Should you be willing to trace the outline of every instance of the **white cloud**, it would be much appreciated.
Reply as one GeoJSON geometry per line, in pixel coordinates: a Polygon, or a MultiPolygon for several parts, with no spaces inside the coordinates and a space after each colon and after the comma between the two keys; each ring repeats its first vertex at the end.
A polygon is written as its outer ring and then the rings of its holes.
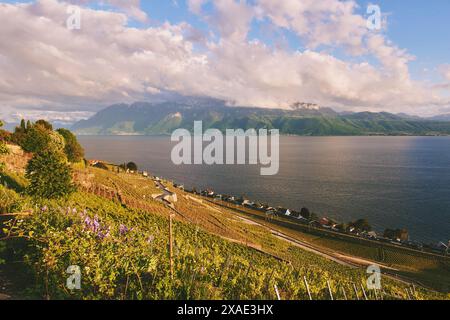
{"type": "Polygon", "coordinates": [[[313,49],[321,45],[345,45],[347,48],[356,52],[360,52],[362,45],[362,39],[367,30],[366,25],[366,21],[362,16],[353,14],[357,4],[353,1],[323,0],[319,1],[313,0],[285,0],[281,1],[275,0],[258,0],[257,3],[258,12],[260,17],[267,17],[276,25],[280,27],[292,30],[305,40],[308,46],[313,49]]]}
{"type": "MultiPolygon", "coordinates": [[[[140,8],[140,0],[102,0],[101,3],[109,5],[116,8],[125,13],[129,16],[141,22],[147,22],[148,18],[147,14],[140,8]]],[[[98,2],[93,0],[69,0],[72,4],[85,5],[94,2],[98,2]]]]}
{"type": "Polygon", "coordinates": [[[202,6],[210,0],[187,0],[189,10],[194,13],[196,14],[200,14],[202,10],[202,6]]]}
{"type": "Polygon", "coordinates": [[[245,41],[250,27],[250,23],[254,16],[254,8],[246,4],[246,1],[224,0],[215,0],[214,5],[216,9],[216,14],[209,18],[211,25],[215,25],[218,29],[221,37],[229,40],[241,42],[245,41]]]}
{"type": "Polygon", "coordinates": [[[442,76],[448,81],[450,81],[450,64],[444,64],[446,65],[441,65],[439,68],[439,70],[442,76]]]}
{"type": "MultiPolygon", "coordinates": [[[[2,114],[37,112],[41,110],[64,111],[75,118],[77,111],[89,111],[108,104],[144,100],[150,95],[163,91],[173,91],[188,95],[203,95],[228,100],[237,104],[267,107],[286,107],[296,101],[311,102],[357,110],[376,110],[407,111],[424,106],[441,105],[445,103],[436,91],[412,80],[409,75],[408,63],[412,58],[404,51],[391,44],[380,34],[369,33],[360,27],[362,18],[353,14],[354,4],[331,0],[325,0],[329,7],[324,6],[317,1],[277,1],[261,0],[254,6],[243,1],[219,0],[214,2],[215,8],[207,19],[219,33],[219,40],[192,38],[192,27],[185,23],[174,25],[168,23],[141,29],[129,27],[126,21],[131,13],[122,8],[123,13],[82,8],[82,30],[68,30],[65,25],[67,17],[66,4],[53,0],[41,0],[33,4],[0,4],[0,40],[0,97],[2,114]],[[302,52],[274,49],[258,41],[248,41],[247,36],[251,22],[256,17],[269,17],[277,27],[289,28],[308,40],[311,49],[302,52]],[[366,63],[350,63],[314,48],[319,45],[344,46],[354,54],[371,54],[380,60],[381,68],[366,63]],[[309,17],[315,14],[324,21],[311,18],[301,22],[303,16],[309,17]],[[334,18],[332,12],[347,21],[334,18]],[[310,30],[302,23],[313,24],[310,30]]],[[[189,1],[191,11],[200,13],[204,1],[189,1]]],[[[139,1],[130,1],[130,6],[139,9],[139,1]]],[[[116,7],[121,1],[110,1],[116,7]]]]}

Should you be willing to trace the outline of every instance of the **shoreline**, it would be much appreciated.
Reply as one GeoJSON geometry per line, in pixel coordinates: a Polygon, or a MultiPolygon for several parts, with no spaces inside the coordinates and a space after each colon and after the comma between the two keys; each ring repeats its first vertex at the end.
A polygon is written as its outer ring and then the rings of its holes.
{"type": "MultiPolygon", "coordinates": [[[[418,138],[423,137],[450,137],[450,134],[423,135],[394,134],[378,134],[356,135],[306,135],[284,134],[280,134],[280,137],[303,137],[312,138],[329,137],[327,138],[334,137],[343,137],[347,138],[352,137],[414,137],[418,138]]],[[[138,134],[81,134],[75,132],[76,137],[171,137],[171,134],[154,134],[150,135],[142,134],[136,133],[138,134]]]]}

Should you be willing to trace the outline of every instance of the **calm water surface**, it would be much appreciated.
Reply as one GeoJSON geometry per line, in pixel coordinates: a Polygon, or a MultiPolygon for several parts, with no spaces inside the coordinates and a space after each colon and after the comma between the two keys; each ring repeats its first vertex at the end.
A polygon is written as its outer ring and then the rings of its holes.
{"type": "Polygon", "coordinates": [[[295,209],[305,206],[322,216],[328,216],[344,222],[359,218],[367,218],[378,232],[387,228],[408,228],[412,239],[428,242],[445,241],[450,240],[450,137],[280,137],[280,170],[277,176],[260,176],[259,166],[239,165],[201,166],[174,166],[169,158],[173,144],[168,137],[142,137],[138,136],[104,137],[81,136],[80,140],[86,150],[86,157],[119,163],[134,161],[142,168],[158,175],[184,184],[188,187],[211,188],[220,193],[242,195],[277,206],[283,206],[295,209]]]}

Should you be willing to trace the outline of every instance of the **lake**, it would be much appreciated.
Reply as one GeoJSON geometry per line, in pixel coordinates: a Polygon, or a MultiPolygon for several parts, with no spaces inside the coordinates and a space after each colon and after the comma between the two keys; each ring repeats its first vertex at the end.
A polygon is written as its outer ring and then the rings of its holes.
{"type": "Polygon", "coordinates": [[[245,196],[254,200],[298,210],[304,206],[320,215],[346,222],[360,218],[367,218],[376,231],[382,232],[386,228],[408,228],[411,239],[426,242],[448,241],[450,237],[450,137],[297,137],[285,136],[280,138],[280,174],[273,176],[260,176],[260,166],[252,165],[173,165],[170,159],[173,144],[168,137],[121,136],[79,136],[80,141],[86,150],[86,158],[109,161],[117,164],[132,161],[137,163],[141,169],[185,185],[186,187],[211,188],[219,193],[245,196]]]}

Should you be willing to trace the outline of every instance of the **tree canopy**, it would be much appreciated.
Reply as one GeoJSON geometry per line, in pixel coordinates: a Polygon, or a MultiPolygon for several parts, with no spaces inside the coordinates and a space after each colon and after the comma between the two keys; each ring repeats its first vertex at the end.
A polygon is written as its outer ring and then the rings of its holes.
{"type": "Polygon", "coordinates": [[[128,165],[126,166],[128,170],[133,171],[137,171],[138,169],[137,163],[136,165],[134,162],[130,162],[126,164],[128,165]]]}
{"type": "Polygon", "coordinates": [[[405,229],[386,229],[384,232],[384,237],[395,240],[397,239],[404,240],[402,241],[408,240],[409,236],[409,234],[407,230],[405,229]]]}
{"type": "Polygon", "coordinates": [[[372,230],[372,228],[368,221],[365,219],[359,219],[357,220],[348,224],[349,227],[353,227],[359,231],[366,232],[368,232],[372,230]]]}
{"type": "Polygon", "coordinates": [[[35,124],[37,126],[41,126],[47,130],[52,131],[53,131],[53,126],[48,121],[44,120],[40,119],[42,120],[37,120],[35,124]]]}
{"type": "Polygon", "coordinates": [[[311,214],[308,208],[304,207],[302,209],[301,207],[300,215],[304,218],[309,220],[311,218],[311,214]]]}
{"type": "Polygon", "coordinates": [[[66,162],[64,158],[59,153],[46,149],[36,153],[32,159],[29,162],[26,169],[26,176],[29,180],[30,184],[27,188],[27,193],[38,198],[48,198],[46,199],[60,198],[68,195],[75,191],[75,187],[72,183],[71,170],[70,166],[66,162]]]}
{"type": "MultiPolygon", "coordinates": [[[[5,143],[4,143],[2,139],[0,139],[0,155],[4,155],[9,153],[9,150],[5,143]]],[[[2,162],[0,162],[0,171],[3,171],[4,167],[4,163],[2,162]]],[[[0,129],[3,125],[3,123],[0,119],[0,129]]]]}
{"type": "Polygon", "coordinates": [[[57,131],[63,138],[64,136],[65,144],[64,151],[69,161],[73,163],[80,162],[84,157],[84,150],[80,144],[79,143],[75,135],[70,131],[66,129],[58,129],[57,131]]]}
{"type": "Polygon", "coordinates": [[[11,140],[21,146],[24,151],[35,153],[46,149],[63,153],[65,152],[65,139],[58,132],[54,132],[51,124],[44,120],[38,120],[34,124],[28,121],[26,124],[24,120],[21,120],[20,126],[16,127],[11,140]]]}

